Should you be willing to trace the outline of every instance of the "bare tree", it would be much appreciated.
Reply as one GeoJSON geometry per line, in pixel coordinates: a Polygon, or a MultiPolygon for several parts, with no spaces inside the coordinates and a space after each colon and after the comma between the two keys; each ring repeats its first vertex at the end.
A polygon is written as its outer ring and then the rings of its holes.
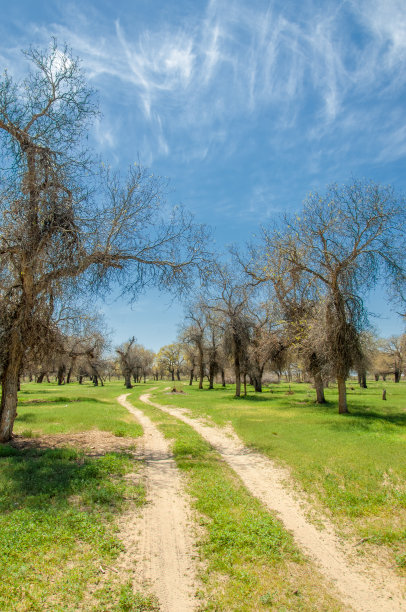
{"type": "Polygon", "coordinates": [[[188,324],[182,331],[182,341],[195,346],[197,353],[197,360],[199,383],[199,389],[203,389],[203,383],[205,367],[205,333],[207,324],[206,315],[201,295],[194,303],[189,304],[186,310],[186,320],[188,324]]]}
{"type": "MultiPolygon", "coordinates": [[[[264,338],[270,352],[269,358],[276,373],[280,377],[289,353],[296,352],[305,370],[313,378],[317,403],[325,403],[324,386],[324,378],[329,372],[329,365],[325,347],[325,327],[320,307],[321,291],[317,280],[304,271],[291,266],[285,257],[281,237],[281,232],[274,228],[270,230],[263,229],[261,246],[251,246],[248,259],[237,258],[244,271],[256,285],[268,287],[268,295],[265,302],[268,308],[273,310],[271,321],[277,322],[278,333],[264,338]]],[[[262,350],[258,356],[264,357],[262,350]]]]}
{"type": "Polygon", "coordinates": [[[365,328],[366,314],[363,304],[363,296],[377,283],[378,279],[390,280],[397,291],[401,292],[405,277],[404,219],[405,213],[403,200],[395,195],[391,187],[383,187],[370,182],[356,181],[340,188],[334,185],[329,188],[324,196],[313,194],[307,199],[301,212],[294,219],[286,218],[283,230],[277,235],[282,256],[293,273],[302,272],[318,282],[323,289],[322,294],[324,313],[325,346],[337,380],[339,397],[339,413],[348,412],[346,396],[346,379],[350,370],[363,354],[358,332],[365,328]]]}
{"type": "Polygon", "coordinates": [[[135,342],[135,337],[133,336],[129,341],[124,343],[115,349],[119,356],[120,364],[122,373],[124,377],[125,382],[125,386],[128,390],[132,388],[131,377],[133,373],[136,366],[136,355],[133,349],[135,342]]]}
{"type": "Polygon", "coordinates": [[[399,383],[406,363],[406,333],[399,336],[393,336],[382,342],[382,348],[387,360],[389,373],[390,372],[394,374],[394,379],[395,383],[399,383]]]}
{"type": "Polygon", "coordinates": [[[249,342],[250,319],[247,307],[252,289],[241,277],[233,265],[217,265],[210,286],[210,293],[206,302],[207,308],[218,314],[222,321],[225,344],[225,350],[231,357],[233,362],[236,388],[236,398],[241,396],[241,367],[249,342]]]}
{"type": "Polygon", "coordinates": [[[86,129],[96,112],[92,92],[84,82],[79,63],[65,46],[59,49],[55,41],[46,52],[31,48],[26,54],[34,69],[20,82],[15,82],[7,72],[0,81],[0,129],[2,180],[0,195],[0,327],[2,347],[2,392],[0,410],[0,442],[10,440],[16,412],[18,381],[24,355],[43,339],[50,322],[56,297],[62,296],[65,283],[86,276],[83,286],[106,290],[114,278],[133,298],[142,287],[153,284],[162,288],[182,290],[188,285],[188,270],[203,263],[205,231],[193,225],[190,217],[180,207],[172,213],[168,211],[162,196],[166,186],[160,180],[138,165],[132,167],[124,178],[107,170],[96,171],[97,166],[84,148],[86,129]]]}

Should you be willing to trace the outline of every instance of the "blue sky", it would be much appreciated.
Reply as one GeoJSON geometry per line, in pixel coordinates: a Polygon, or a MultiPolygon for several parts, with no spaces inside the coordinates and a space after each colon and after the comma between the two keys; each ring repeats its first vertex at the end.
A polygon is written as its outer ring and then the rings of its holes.
{"type": "MultiPolygon", "coordinates": [[[[250,0],[178,0],[129,0],[72,2],[15,0],[3,10],[0,26],[0,65],[19,75],[25,68],[20,50],[30,44],[47,46],[51,34],[68,43],[81,59],[90,84],[98,91],[102,116],[93,129],[92,138],[96,149],[115,166],[124,166],[138,158],[156,173],[170,178],[169,201],[181,202],[193,212],[199,222],[211,224],[218,249],[235,242],[245,243],[261,224],[283,211],[298,208],[309,191],[323,190],[329,182],[345,182],[352,176],[391,184],[400,191],[406,192],[406,6],[404,0],[294,0],[274,1],[250,0]]],[[[121,301],[103,306],[110,327],[115,327],[114,342],[122,342],[134,334],[143,345],[156,349],[174,339],[182,310],[179,305],[168,306],[169,298],[154,291],[141,297],[132,310],[121,301]]],[[[384,336],[403,332],[403,325],[377,291],[368,306],[383,316],[376,324],[384,336]]]]}

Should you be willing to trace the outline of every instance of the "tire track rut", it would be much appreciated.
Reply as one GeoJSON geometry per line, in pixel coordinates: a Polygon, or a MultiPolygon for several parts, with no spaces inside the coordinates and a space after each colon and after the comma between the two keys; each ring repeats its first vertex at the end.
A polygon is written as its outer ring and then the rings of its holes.
{"type": "Polygon", "coordinates": [[[145,588],[146,584],[158,598],[162,612],[188,612],[196,609],[196,601],[194,595],[197,589],[194,538],[192,526],[191,512],[187,496],[183,490],[182,481],[168,443],[158,429],[142,411],[136,408],[127,400],[128,393],[117,398],[118,402],[137,418],[145,432],[141,439],[142,453],[145,460],[145,468],[147,484],[147,503],[142,512],[141,519],[138,515],[132,527],[131,539],[136,540],[131,544],[137,554],[136,581],[145,588]]]}
{"type": "Polygon", "coordinates": [[[344,604],[360,612],[391,612],[406,611],[406,600],[404,596],[404,584],[400,578],[385,568],[368,562],[368,566],[355,556],[354,548],[340,540],[329,520],[323,517],[324,530],[320,531],[306,517],[311,508],[303,499],[299,502],[294,494],[284,484],[289,478],[288,472],[278,466],[268,458],[246,447],[231,428],[223,429],[206,425],[201,420],[189,417],[186,409],[160,405],[150,400],[150,394],[142,394],[140,400],[161,410],[191,426],[217,451],[242,480],[248,490],[271,510],[276,513],[287,529],[292,532],[298,546],[316,565],[322,574],[333,583],[344,604]]]}

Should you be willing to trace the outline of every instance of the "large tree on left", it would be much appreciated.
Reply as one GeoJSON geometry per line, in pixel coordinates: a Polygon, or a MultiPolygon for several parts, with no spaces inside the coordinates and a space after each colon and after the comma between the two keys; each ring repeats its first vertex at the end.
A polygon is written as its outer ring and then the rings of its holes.
{"type": "Polygon", "coordinates": [[[133,297],[144,285],[155,284],[165,288],[186,286],[189,270],[202,265],[204,258],[205,230],[195,225],[181,207],[169,212],[162,198],[163,186],[161,181],[135,163],[124,178],[103,168],[85,148],[87,130],[97,112],[92,91],[84,80],[79,62],[66,47],[60,48],[54,40],[46,51],[31,49],[24,54],[31,63],[31,70],[23,80],[16,82],[6,71],[0,81],[0,357],[2,390],[0,410],[0,443],[10,439],[16,414],[18,380],[25,352],[46,342],[55,302],[62,299],[64,285],[82,280],[82,286],[106,288],[113,279],[133,297]]]}

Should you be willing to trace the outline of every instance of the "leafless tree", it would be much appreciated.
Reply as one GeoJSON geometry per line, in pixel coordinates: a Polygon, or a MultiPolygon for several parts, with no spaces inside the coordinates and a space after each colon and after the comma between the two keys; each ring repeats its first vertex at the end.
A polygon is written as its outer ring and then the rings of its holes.
{"type": "Polygon", "coordinates": [[[0,329],[2,348],[2,392],[0,410],[0,442],[10,440],[16,412],[18,380],[25,354],[46,337],[55,299],[62,298],[65,283],[82,278],[82,287],[106,290],[113,279],[133,298],[142,287],[153,284],[162,288],[182,290],[190,283],[187,272],[204,262],[205,231],[193,224],[191,218],[180,208],[170,213],[163,199],[166,184],[138,165],[133,166],[124,177],[103,168],[92,159],[84,146],[87,127],[97,112],[91,91],[84,80],[79,63],[66,47],[59,48],[55,41],[46,52],[31,48],[25,55],[34,69],[20,82],[15,82],[6,71],[0,81],[0,134],[1,156],[0,223],[0,329]]]}
{"type": "Polygon", "coordinates": [[[302,272],[322,288],[321,297],[324,314],[325,349],[337,380],[339,396],[339,413],[347,413],[346,381],[350,368],[361,359],[362,353],[359,332],[366,327],[366,313],[363,302],[364,295],[380,280],[390,282],[401,296],[405,278],[405,261],[404,226],[405,210],[403,198],[397,196],[390,187],[384,187],[371,182],[354,181],[344,187],[330,186],[325,195],[311,194],[305,202],[302,211],[292,218],[285,217],[283,229],[273,234],[277,239],[281,255],[293,274],[302,272]]]}
{"type": "Polygon", "coordinates": [[[390,372],[394,374],[394,381],[399,384],[406,362],[406,333],[399,336],[392,336],[382,342],[382,350],[386,357],[390,372]]]}
{"type": "Polygon", "coordinates": [[[242,365],[249,342],[250,319],[247,307],[252,289],[241,277],[238,271],[232,264],[224,265],[218,264],[210,284],[210,293],[207,298],[206,303],[207,308],[218,315],[222,321],[225,344],[225,351],[229,353],[233,361],[236,389],[236,398],[241,396],[241,383],[242,365]]]}
{"type": "Polygon", "coordinates": [[[124,377],[125,385],[127,389],[132,389],[131,377],[136,367],[137,359],[136,353],[133,349],[135,342],[135,337],[133,336],[129,341],[124,343],[116,348],[116,352],[119,356],[120,364],[122,373],[124,377]]]}
{"type": "Polygon", "coordinates": [[[196,301],[188,305],[185,316],[186,324],[182,331],[182,341],[194,346],[195,346],[197,354],[197,361],[199,384],[199,389],[203,389],[203,383],[205,368],[205,334],[207,325],[206,314],[203,301],[200,295],[196,301]]]}
{"type": "Polygon", "coordinates": [[[325,347],[325,327],[320,305],[321,292],[318,281],[302,270],[292,267],[284,254],[280,230],[273,228],[267,229],[263,228],[261,245],[251,245],[248,257],[244,258],[238,257],[239,264],[256,285],[268,287],[267,305],[274,310],[270,321],[277,322],[277,338],[269,338],[269,349],[274,352],[270,357],[273,363],[273,368],[279,378],[286,364],[286,360],[292,352],[296,352],[305,370],[313,378],[317,403],[325,403],[324,386],[324,378],[329,372],[329,365],[325,347]]]}

